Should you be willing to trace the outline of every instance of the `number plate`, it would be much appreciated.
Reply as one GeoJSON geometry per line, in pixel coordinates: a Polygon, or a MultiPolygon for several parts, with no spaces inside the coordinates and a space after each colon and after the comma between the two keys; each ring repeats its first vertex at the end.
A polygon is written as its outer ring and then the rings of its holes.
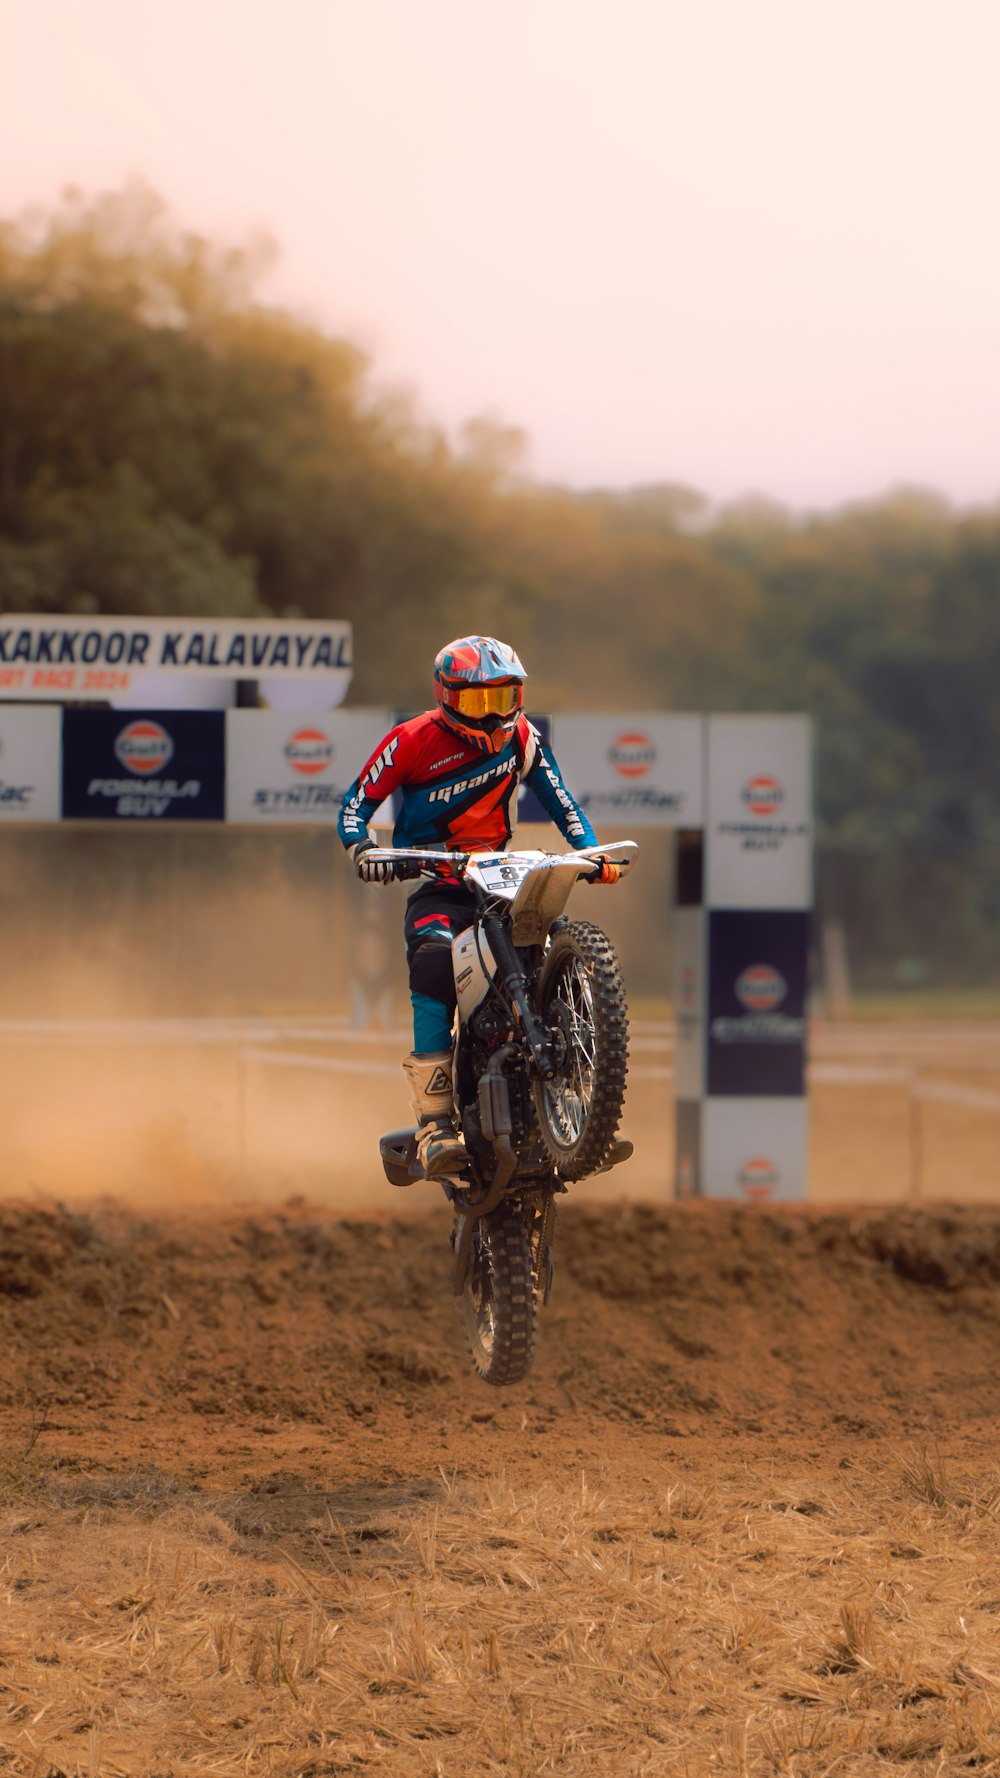
{"type": "Polygon", "coordinates": [[[493,894],[513,896],[522,881],[535,867],[536,861],[514,857],[476,861],[476,869],[486,889],[493,894]]]}

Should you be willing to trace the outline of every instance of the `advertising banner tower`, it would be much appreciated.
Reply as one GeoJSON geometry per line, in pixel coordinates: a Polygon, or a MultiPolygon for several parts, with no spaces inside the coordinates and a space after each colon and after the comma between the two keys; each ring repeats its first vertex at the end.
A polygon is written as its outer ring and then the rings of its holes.
{"type": "Polygon", "coordinates": [[[806,1070],[807,967],[813,884],[811,728],[806,716],[712,716],[705,719],[704,825],[678,835],[674,920],[676,1025],[676,1193],[774,1201],[805,1196],[807,1129],[806,1070]]]}

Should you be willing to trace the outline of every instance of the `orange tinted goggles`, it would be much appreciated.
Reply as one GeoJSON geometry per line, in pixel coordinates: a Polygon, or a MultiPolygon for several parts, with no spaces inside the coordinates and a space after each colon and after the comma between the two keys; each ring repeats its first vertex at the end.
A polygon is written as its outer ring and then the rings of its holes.
{"type": "Polygon", "coordinates": [[[448,707],[467,717],[478,718],[493,714],[507,715],[519,708],[521,701],[521,687],[519,683],[506,683],[497,685],[475,686],[444,686],[444,700],[448,707]]]}

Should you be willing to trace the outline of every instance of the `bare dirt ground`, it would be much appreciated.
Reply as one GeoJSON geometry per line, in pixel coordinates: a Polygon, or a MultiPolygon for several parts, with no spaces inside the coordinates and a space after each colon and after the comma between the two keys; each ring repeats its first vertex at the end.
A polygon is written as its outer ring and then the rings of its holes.
{"type": "Polygon", "coordinates": [[[559,1221],[556,1285],[529,1380],[502,1393],[481,1386],[465,1360],[448,1295],[445,1209],[393,1220],[293,1200],[283,1205],[142,1211],[109,1204],[0,1203],[0,1771],[21,1778],[186,1778],[186,1774],[381,1775],[775,1774],[775,1778],[1000,1772],[1000,1472],[997,1461],[1000,1210],[572,1204],[559,1221]]]}

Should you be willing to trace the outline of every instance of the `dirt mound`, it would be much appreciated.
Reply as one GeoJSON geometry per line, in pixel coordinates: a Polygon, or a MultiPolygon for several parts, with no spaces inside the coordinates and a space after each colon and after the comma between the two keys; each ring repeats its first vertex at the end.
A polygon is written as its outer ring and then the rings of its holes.
{"type": "Polygon", "coordinates": [[[556,1280],[531,1377],[510,1391],[480,1385],[464,1356],[448,1291],[448,1217],[354,1221],[299,1201],[275,1207],[142,1217],[116,1206],[0,1205],[0,1532],[6,1543],[0,1766],[15,1778],[92,1771],[198,1778],[224,1772],[424,1778],[430,1773],[673,1771],[868,1775],[998,1768],[996,1530],[1000,1212],[752,1210],[720,1205],[568,1207],[559,1224],[556,1280]]]}
{"type": "Polygon", "coordinates": [[[931,1440],[948,1432],[986,1441],[1000,1404],[995,1358],[1000,1302],[1000,1214],[971,1210],[880,1213],[744,1209],[722,1205],[569,1207],[560,1218],[555,1292],[542,1320],[536,1368],[524,1384],[500,1393],[481,1386],[466,1361],[448,1290],[448,1221],[443,1212],[406,1222],[339,1219],[301,1201],[283,1207],[142,1218],[107,1203],[83,1211],[8,1203],[0,1208],[0,1405],[8,1451],[43,1438],[70,1468],[152,1466],[207,1487],[236,1485],[258,1461],[266,1438],[276,1466],[345,1484],[480,1470],[484,1464],[584,1461],[633,1436],[811,1444],[884,1437],[931,1440]]]}

